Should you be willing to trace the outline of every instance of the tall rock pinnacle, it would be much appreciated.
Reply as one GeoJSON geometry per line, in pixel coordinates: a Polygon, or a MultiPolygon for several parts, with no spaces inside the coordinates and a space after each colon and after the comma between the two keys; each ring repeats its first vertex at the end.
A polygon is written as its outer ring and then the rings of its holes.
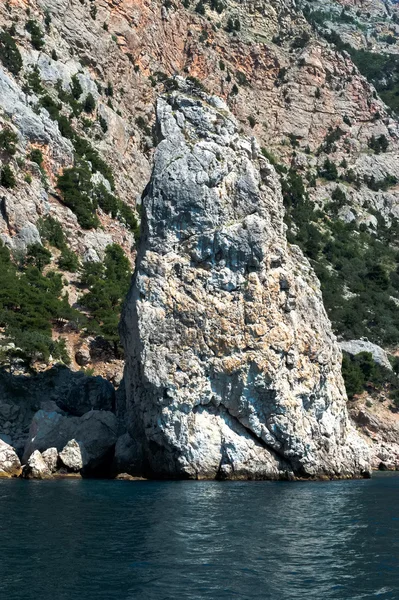
{"type": "Polygon", "coordinates": [[[340,369],[342,357],[323,306],[319,283],[311,267],[298,248],[287,244],[283,219],[284,210],[278,177],[270,163],[259,154],[256,141],[239,136],[238,125],[224,103],[179,80],[178,89],[158,99],[157,109],[158,146],[155,155],[153,173],[143,198],[143,229],[135,276],[126,304],[121,328],[126,354],[125,375],[129,431],[138,445],[137,468],[159,477],[239,479],[243,478],[342,477],[362,475],[368,470],[368,451],[350,424],[346,408],[346,395],[340,369]]]}

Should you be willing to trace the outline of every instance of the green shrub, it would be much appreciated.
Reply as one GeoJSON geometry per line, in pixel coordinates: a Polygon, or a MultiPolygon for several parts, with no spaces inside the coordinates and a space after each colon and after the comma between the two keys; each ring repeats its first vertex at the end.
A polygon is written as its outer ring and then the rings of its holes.
{"type": "Polygon", "coordinates": [[[226,24],[225,29],[228,33],[232,33],[235,32],[240,31],[241,27],[241,26],[240,22],[238,18],[233,19],[232,17],[229,17],[226,24]]]}
{"type": "Polygon", "coordinates": [[[54,342],[51,337],[52,320],[59,318],[80,322],[84,320],[76,310],[71,308],[65,298],[61,297],[63,287],[61,275],[51,272],[44,276],[36,267],[29,265],[21,270],[12,262],[9,250],[0,244],[0,326],[5,328],[6,339],[15,343],[18,349],[18,357],[24,359],[29,366],[34,360],[40,357],[44,360],[48,360],[50,356],[62,358],[66,363],[69,359],[65,355],[65,348],[63,342],[54,342]]]}
{"type": "Polygon", "coordinates": [[[338,178],[338,171],[336,165],[328,158],[326,158],[322,168],[319,172],[320,176],[330,181],[336,181],[338,178]]]}
{"type": "Polygon", "coordinates": [[[106,133],[108,130],[108,126],[107,122],[101,114],[98,118],[99,123],[103,132],[106,133]]]}
{"type": "Polygon", "coordinates": [[[196,4],[195,11],[196,12],[201,15],[205,15],[205,6],[202,0],[201,0],[196,4]]]}
{"type": "Polygon", "coordinates": [[[0,149],[7,153],[9,155],[15,155],[16,151],[16,145],[18,141],[18,135],[10,129],[4,128],[0,133],[0,149]]]}
{"type": "Polygon", "coordinates": [[[82,273],[82,283],[88,287],[89,291],[80,299],[80,303],[91,313],[92,318],[91,325],[94,332],[98,332],[113,344],[116,356],[122,352],[118,332],[118,326],[122,304],[129,288],[131,276],[131,269],[130,264],[121,247],[116,244],[107,247],[104,263],[84,263],[82,273]]]}
{"type": "Polygon", "coordinates": [[[377,139],[374,135],[370,138],[368,145],[376,154],[380,154],[382,152],[386,152],[389,146],[389,143],[385,135],[381,134],[377,139]]]}
{"type": "Polygon", "coordinates": [[[28,86],[28,90],[32,90],[35,94],[40,95],[44,93],[44,89],[41,83],[41,80],[38,68],[35,66],[31,72],[27,75],[28,86]]]}
{"type": "Polygon", "coordinates": [[[119,201],[118,210],[118,216],[126,225],[133,233],[135,238],[136,242],[138,241],[140,232],[139,233],[139,228],[137,220],[135,215],[132,209],[128,205],[121,201],[119,201]]]}
{"type": "Polygon", "coordinates": [[[107,85],[105,89],[105,95],[108,97],[113,97],[114,95],[114,89],[112,83],[108,81],[107,85]]]}
{"type": "Polygon", "coordinates": [[[57,262],[59,268],[66,271],[72,272],[76,272],[80,265],[78,256],[74,252],[68,248],[64,247],[59,258],[57,262]]]}
{"type": "Polygon", "coordinates": [[[45,266],[51,263],[51,252],[46,248],[39,243],[35,243],[28,246],[27,250],[26,259],[27,264],[35,266],[41,272],[45,266]]]}
{"type": "Polygon", "coordinates": [[[100,156],[87,140],[74,133],[73,142],[77,156],[82,160],[87,161],[91,164],[93,172],[100,172],[110,184],[112,189],[114,189],[115,185],[112,169],[108,165],[100,156]]]}
{"type": "Polygon", "coordinates": [[[14,75],[18,75],[22,67],[23,63],[21,55],[17,46],[12,36],[7,31],[2,31],[0,34],[0,60],[4,66],[6,68],[14,75]]]}
{"type": "Polygon", "coordinates": [[[32,149],[29,155],[29,160],[35,163],[40,167],[42,166],[43,162],[43,155],[40,149],[36,148],[35,148],[33,149],[32,149]]]}
{"type": "Polygon", "coordinates": [[[46,31],[49,31],[52,20],[51,15],[47,10],[45,13],[45,20],[44,18],[45,23],[46,31]]]}
{"type": "Polygon", "coordinates": [[[95,100],[92,94],[90,92],[86,97],[84,104],[84,109],[86,113],[92,113],[94,110],[96,106],[95,100]]]}
{"type": "Polygon", "coordinates": [[[25,29],[31,34],[31,43],[35,49],[40,51],[44,47],[44,43],[43,34],[39,26],[36,21],[29,19],[26,24],[25,29]]]}
{"type": "Polygon", "coordinates": [[[61,104],[57,103],[47,94],[46,94],[40,98],[40,103],[42,107],[46,109],[49,113],[50,117],[54,120],[59,120],[60,116],[60,112],[59,111],[61,110],[62,106],[61,104]]]}
{"type": "Polygon", "coordinates": [[[39,219],[37,223],[37,227],[42,240],[46,241],[51,245],[61,250],[65,247],[65,238],[63,230],[61,224],[54,218],[50,216],[46,216],[39,219]]]}
{"type": "Polygon", "coordinates": [[[345,192],[338,186],[337,186],[332,193],[332,199],[334,203],[334,206],[335,210],[336,210],[344,206],[347,202],[347,198],[345,192]]]}
{"type": "Polygon", "coordinates": [[[72,95],[75,100],[79,100],[79,99],[83,92],[83,89],[76,74],[72,76],[71,81],[71,91],[72,95]]]}
{"type": "Polygon", "coordinates": [[[376,391],[380,391],[385,388],[390,390],[391,399],[396,400],[399,396],[399,378],[386,368],[374,361],[371,353],[363,352],[353,356],[343,352],[342,372],[348,397],[350,399],[366,390],[370,392],[376,391]]]}
{"type": "Polygon", "coordinates": [[[376,180],[373,174],[370,176],[365,176],[364,181],[369,188],[374,191],[378,191],[380,190],[387,191],[391,186],[395,186],[398,182],[397,177],[390,175],[385,176],[382,180],[376,180]]]}
{"type": "Polygon", "coordinates": [[[0,177],[0,185],[1,185],[6,188],[14,188],[16,184],[16,181],[15,176],[11,168],[8,164],[4,164],[1,170],[0,177]]]}
{"type": "Polygon", "coordinates": [[[63,203],[71,209],[76,215],[81,228],[88,229],[99,226],[99,221],[95,211],[95,205],[91,196],[92,189],[91,174],[88,164],[84,161],[80,161],[77,165],[64,171],[62,175],[58,177],[57,184],[62,196],[63,203]]]}

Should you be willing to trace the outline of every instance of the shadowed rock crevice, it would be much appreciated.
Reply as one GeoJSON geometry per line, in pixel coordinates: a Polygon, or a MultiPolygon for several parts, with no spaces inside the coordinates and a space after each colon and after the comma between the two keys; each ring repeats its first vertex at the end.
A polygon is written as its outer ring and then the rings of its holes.
{"type": "Polygon", "coordinates": [[[342,356],[323,307],[319,284],[311,267],[298,248],[286,242],[280,182],[273,168],[259,153],[255,139],[240,138],[236,122],[221,99],[196,93],[184,80],[177,80],[179,89],[157,100],[157,128],[162,134],[155,154],[153,173],[143,199],[144,232],[139,249],[136,271],[124,310],[121,329],[126,359],[125,375],[127,423],[131,439],[135,440],[138,463],[153,477],[230,478],[344,477],[359,476],[368,470],[368,451],[350,424],[346,408],[346,396],[340,370],[342,356]]]}
{"type": "Polygon", "coordinates": [[[95,377],[86,375],[82,372],[74,372],[65,367],[55,367],[47,371],[34,375],[16,375],[0,369],[0,431],[7,447],[0,448],[0,472],[18,474],[17,459],[25,465],[23,476],[30,478],[46,478],[52,476],[56,471],[78,473],[85,477],[110,477],[115,475],[114,458],[116,441],[123,431],[115,413],[115,390],[109,382],[99,376],[95,377]],[[49,461],[51,468],[46,468],[49,461]]]}

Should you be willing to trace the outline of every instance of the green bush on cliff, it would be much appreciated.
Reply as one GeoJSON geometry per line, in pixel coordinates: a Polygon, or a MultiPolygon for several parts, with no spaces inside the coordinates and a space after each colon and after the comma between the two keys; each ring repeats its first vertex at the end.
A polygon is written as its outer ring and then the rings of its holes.
{"type": "Polygon", "coordinates": [[[1,168],[0,175],[0,185],[6,188],[14,188],[16,184],[16,181],[14,173],[10,166],[6,164],[1,168]]]}
{"type": "Polygon", "coordinates": [[[399,301],[399,252],[397,248],[397,227],[394,222],[389,229],[380,221],[376,232],[365,227],[357,228],[354,223],[345,223],[330,216],[335,215],[338,205],[345,203],[345,193],[337,187],[332,194],[334,202],[326,206],[328,212],[317,211],[308,197],[305,181],[295,169],[291,168],[285,174],[281,168],[282,178],[282,187],[285,209],[285,220],[288,227],[287,236],[289,242],[299,245],[305,254],[310,259],[320,281],[325,306],[336,333],[347,339],[354,339],[365,336],[377,344],[397,344],[399,340],[399,315],[395,299],[399,301]]]}
{"type": "Polygon", "coordinates": [[[28,246],[27,250],[26,259],[27,264],[35,266],[39,271],[43,271],[43,268],[51,262],[51,252],[46,248],[39,243],[35,243],[28,246]]]}
{"type": "Polygon", "coordinates": [[[91,173],[88,163],[84,161],[79,161],[74,167],[67,169],[58,177],[57,186],[61,193],[63,202],[67,206],[76,214],[80,226],[85,229],[89,229],[94,227],[98,227],[100,223],[96,211],[96,206],[91,195],[92,190],[91,173]]]}
{"type": "Polygon", "coordinates": [[[63,230],[61,224],[54,218],[50,216],[46,216],[39,219],[37,223],[37,227],[42,240],[47,241],[51,245],[61,250],[65,245],[65,238],[63,230]]]}
{"type": "Polygon", "coordinates": [[[70,306],[66,298],[62,297],[62,276],[51,271],[44,276],[37,267],[32,264],[18,267],[11,258],[9,250],[0,244],[0,326],[5,329],[5,341],[12,341],[19,349],[16,354],[30,365],[37,357],[47,361],[51,355],[55,358],[61,358],[66,361],[64,342],[54,342],[51,336],[52,322],[58,318],[77,321],[81,320],[79,313],[70,306]]]}
{"type": "Polygon", "coordinates": [[[18,135],[9,128],[5,128],[0,131],[0,149],[10,156],[15,155],[16,151],[16,145],[18,141],[18,135]]]}
{"type": "Polygon", "coordinates": [[[385,390],[393,400],[399,396],[399,379],[396,374],[374,361],[372,354],[367,352],[362,352],[354,356],[343,352],[342,372],[348,397],[350,399],[366,390],[370,393],[385,390]]]}
{"type": "Polygon", "coordinates": [[[36,21],[31,19],[26,22],[25,29],[31,34],[31,43],[35,49],[40,51],[44,47],[44,43],[43,34],[39,26],[36,21]]]}
{"type": "Polygon", "coordinates": [[[118,332],[118,326],[122,304],[129,288],[131,276],[131,266],[121,247],[115,243],[107,247],[103,263],[84,263],[82,271],[82,283],[87,286],[89,291],[80,299],[80,304],[90,311],[92,318],[89,325],[94,333],[99,333],[113,345],[115,354],[120,355],[122,351],[120,344],[118,332]]]}
{"type": "Polygon", "coordinates": [[[0,60],[6,69],[7,69],[14,75],[18,75],[21,69],[23,64],[21,55],[17,46],[13,38],[8,31],[0,31],[0,60]]]}
{"type": "Polygon", "coordinates": [[[57,262],[58,267],[64,271],[68,271],[73,273],[77,271],[80,265],[78,256],[71,250],[67,247],[64,247],[61,252],[61,254],[57,262]]]}

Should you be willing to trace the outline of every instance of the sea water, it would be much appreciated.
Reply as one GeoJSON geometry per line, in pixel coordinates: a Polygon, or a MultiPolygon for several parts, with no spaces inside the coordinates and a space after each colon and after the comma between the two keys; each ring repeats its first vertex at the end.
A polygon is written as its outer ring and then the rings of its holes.
{"type": "Polygon", "coordinates": [[[204,599],[315,600],[399,599],[399,476],[387,473],[375,476],[372,480],[317,482],[168,482],[81,480],[38,481],[0,480],[0,600],[200,600],[204,599]]]}

